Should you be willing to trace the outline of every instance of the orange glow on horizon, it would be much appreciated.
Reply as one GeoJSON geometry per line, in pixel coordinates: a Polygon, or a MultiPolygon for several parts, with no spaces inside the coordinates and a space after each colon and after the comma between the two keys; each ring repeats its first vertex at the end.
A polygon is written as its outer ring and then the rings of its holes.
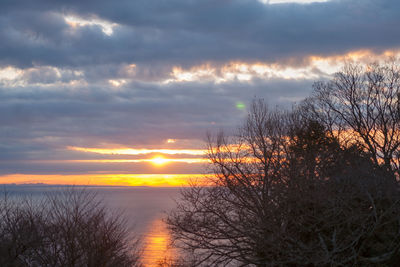
{"type": "Polygon", "coordinates": [[[6,175],[0,176],[0,184],[35,184],[40,183],[52,185],[87,185],[110,186],[141,186],[164,187],[187,186],[194,180],[201,184],[206,185],[206,176],[202,174],[97,174],[65,175],[54,175],[22,174],[12,174],[10,175],[6,175]]]}

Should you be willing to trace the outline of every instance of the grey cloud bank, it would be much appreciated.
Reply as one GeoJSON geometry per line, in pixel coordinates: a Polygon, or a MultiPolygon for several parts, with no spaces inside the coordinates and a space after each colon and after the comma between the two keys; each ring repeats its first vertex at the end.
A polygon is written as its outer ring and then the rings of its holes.
{"type": "MultiPolygon", "coordinates": [[[[66,151],[66,146],[99,147],[107,143],[130,147],[163,147],[167,138],[194,140],[193,144],[203,139],[207,130],[215,131],[222,128],[232,131],[243,119],[246,112],[235,107],[237,102],[249,103],[254,97],[263,97],[273,105],[277,104],[286,106],[307,96],[315,79],[324,79],[328,75],[319,69],[312,69],[313,76],[292,78],[253,76],[243,79],[238,75],[221,82],[212,78],[179,80],[171,74],[176,66],[189,71],[203,65],[215,67],[217,72],[226,72],[225,66],[232,62],[278,64],[288,67],[305,67],[309,65],[309,56],[316,55],[322,56],[341,55],[351,51],[368,50],[377,52],[400,49],[400,2],[391,0],[334,0],[322,3],[265,5],[255,0],[197,1],[188,0],[158,1],[10,1],[0,2],[0,174],[25,173],[92,173],[97,171],[118,172],[152,172],[150,166],[119,164],[100,167],[94,164],[44,163],[50,159],[85,159],[90,156],[66,151]],[[104,26],[112,27],[112,33],[105,33],[104,26]],[[32,160],[43,160],[43,163],[31,163],[32,160]],[[67,19],[71,15],[76,21],[67,19]]],[[[192,166],[179,164],[181,171],[189,172],[192,166]]]]}
{"type": "Polygon", "coordinates": [[[208,1],[190,1],[186,0],[160,1],[153,0],[133,1],[92,1],[16,1],[2,2],[1,29],[0,61],[3,65],[30,66],[34,64],[64,66],[76,66],[117,63],[158,64],[172,64],[195,65],[202,62],[239,60],[248,61],[278,61],[286,58],[306,56],[310,54],[338,54],[353,50],[366,48],[380,51],[397,47],[400,40],[397,30],[400,20],[400,2],[392,0],[333,0],[328,2],[303,5],[295,4],[266,5],[254,0],[208,1]],[[110,36],[106,35],[98,24],[72,28],[63,18],[68,14],[73,14],[87,20],[99,18],[118,25],[110,36]]]}

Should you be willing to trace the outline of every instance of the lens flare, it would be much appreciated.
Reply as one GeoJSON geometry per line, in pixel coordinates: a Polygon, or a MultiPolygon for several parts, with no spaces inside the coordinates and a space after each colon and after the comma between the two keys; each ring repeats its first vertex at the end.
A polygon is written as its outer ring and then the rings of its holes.
{"type": "Polygon", "coordinates": [[[236,104],[236,108],[239,110],[244,110],[246,107],[244,103],[242,102],[237,102],[236,104]]]}

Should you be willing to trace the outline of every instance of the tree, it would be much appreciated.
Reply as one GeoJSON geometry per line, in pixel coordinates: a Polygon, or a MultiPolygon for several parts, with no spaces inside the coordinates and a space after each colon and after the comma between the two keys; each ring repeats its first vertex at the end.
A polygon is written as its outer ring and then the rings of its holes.
{"type": "Polygon", "coordinates": [[[375,63],[364,67],[359,64],[348,64],[330,80],[326,82],[318,82],[314,84],[313,96],[306,100],[303,106],[313,118],[329,129],[331,134],[339,139],[344,146],[357,145],[370,154],[371,159],[377,164],[389,170],[395,170],[398,176],[400,172],[400,98],[400,67],[397,61],[393,60],[384,64],[375,63]]]}
{"type": "Polygon", "coordinates": [[[95,194],[84,190],[72,189],[67,190],[48,195],[43,199],[16,199],[6,196],[0,201],[0,266],[135,266],[139,265],[139,254],[137,248],[137,242],[134,236],[130,235],[120,216],[112,216],[98,199],[95,194]]]}
{"type": "Polygon", "coordinates": [[[328,129],[317,120],[313,120],[298,111],[288,112],[269,110],[263,101],[257,100],[253,105],[246,122],[237,136],[230,137],[221,133],[215,138],[209,138],[208,155],[213,175],[209,187],[193,186],[183,191],[177,209],[169,215],[167,222],[173,234],[176,245],[196,256],[196,265],[217,265],[234,264],[240,266],[252,265],[263,266],[312,265],[316,266],[387,263],[398,256],[400,232],[399,216],[400,208],[399,188],[391,172],[376,165],[364,151],[355,146],[343,147],[335,136],[329,134],[328,129]]]}

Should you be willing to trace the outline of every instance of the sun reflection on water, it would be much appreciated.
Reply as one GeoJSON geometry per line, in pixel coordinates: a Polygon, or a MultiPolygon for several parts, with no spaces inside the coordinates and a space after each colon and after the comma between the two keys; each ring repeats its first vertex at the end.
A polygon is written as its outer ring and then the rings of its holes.
{"type": "Polygon", "coordinates": [[[171,239],[170,234],[165,224],[161,219],[156,219],[158,220],[153,221],[148,229],[149,229],[145,236],[143,246],[144,244],[143,251],[142,261],[144,266],[148,267],[159,266],[158,263],[166,259],[169,260],[173,260],[176,256],[176,252],[169,246],[171,239]]]}

